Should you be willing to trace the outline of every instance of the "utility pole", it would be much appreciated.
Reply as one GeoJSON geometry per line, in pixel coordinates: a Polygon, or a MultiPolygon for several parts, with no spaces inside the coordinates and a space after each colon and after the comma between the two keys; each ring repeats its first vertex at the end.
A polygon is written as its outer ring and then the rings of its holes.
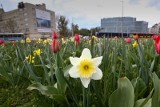
{"type": "Polygon", "coordinates": [[[124,1],[123,0],[121,1],[122,3],[122,16],[121,29],[121,36],[123,39],[123,3],[124,1]]]}

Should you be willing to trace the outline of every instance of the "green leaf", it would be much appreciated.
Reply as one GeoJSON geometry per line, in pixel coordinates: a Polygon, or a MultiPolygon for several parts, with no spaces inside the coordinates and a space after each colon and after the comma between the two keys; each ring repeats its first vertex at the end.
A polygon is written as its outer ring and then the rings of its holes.
{"type": "Polygon", "coordinates": [[[143,96],[147,89],[147,87],[145,83],[141,78],[138,77],[136,78],[131,81],[132,83],[134,88],[135,100],[139,99],[139,97],[143,96]]]}
{"type": "Polygon", "coordinates": [[[69,75],[69,73],[68,73],[70,69],[72,66],[71,64],[67,66],[63,69],[64,75],[64,77],[68,77],[69,75]]]}
{"type": "MultiPolygon", "coordinates": [[[[147,99],[141,99],[137,101],[136,100],[135,107],[140,107],[142,103],[147,99]]],[[[148,107],[151,107],[151,100],[153,99],[149,99],[145,105],[141,107],[148,107]]]]}
{"type": "Polygon", "coordinates": [[[153,89],[148,96],[146,97],[148,98],[141,99],[137,101],[136,100],[135,107],[151,107],[151,103],[152,99],[151,98],[153,93],[153,89]]]}
{"type": "Polygon", "coordinates": [[[34,90],[34,89],[39,91],[40,93],[41,91],[41,94],[49,97],[53,99],[57,102],[63,106],[64,106],[68,107],[69,105],[68,101],[67,101],[66,97],[59,93],[57,89],[53,86],[45,86],[40,83],[36,82],[37,83],[34,83],[27,88],[29,90],[34,90]]]}
{"type": "Polygon", "coordinates": [[[29,90],[31,90],[35,89],[41,92],[42,95],[44,95],[52,97],[53,94],[58,94],[58,91],[55,87],[51,86],[45,86],[40,83],[36,82],[37,83],[34,83],[27,88],[29,90]]]}
{"type": "Polygon", "coordinates": [[[61,68],[61,63],[62,65],[61,59],[59,53],[57,53],[56,61],[56,65],[55,74],[57,81],[57,87],[59,91],[60,92],[64,94],[66,90],[67,86],[67,84],[65,80],[64,79],[64,74],[61,68]]]}
{"type": "Polygon", "coordinates": [[[152,99],[152,107],[160,107],[160,80],[156,74],[157,73],[153,73],[152,77],[154,86],[154,93],[152,99]]]}
{"type": "Polygon", "coordinates": [[[127,77],[122,77],[124,78],[120,78],[118,81],[118,87],[111,95],[109,99],[109,107],[133,107],[134,105],[134,89],[130,81],[127,77]]]}

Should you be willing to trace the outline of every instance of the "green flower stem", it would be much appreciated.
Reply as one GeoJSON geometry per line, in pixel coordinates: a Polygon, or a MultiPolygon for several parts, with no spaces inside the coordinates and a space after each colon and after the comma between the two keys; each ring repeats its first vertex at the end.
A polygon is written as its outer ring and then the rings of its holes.
{"type": "Polygon", "coordinates": [[[87,107],[90,107],[90,83],[87,90],[87,107]]]}
{"type": "Polygon", "coordinates": [[[87,104],[86,97],[86,90],[84,86],[83,88],[83,107],[87,107],[86,104],[87,104]]]}

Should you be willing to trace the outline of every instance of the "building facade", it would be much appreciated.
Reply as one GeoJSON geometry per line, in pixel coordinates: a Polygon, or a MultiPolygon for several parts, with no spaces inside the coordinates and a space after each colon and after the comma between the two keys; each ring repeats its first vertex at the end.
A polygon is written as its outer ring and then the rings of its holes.
{"type": "Polygon", "coordinates": [[[101,19],[101,32],[107,32],[122,33],[120,32],[127,33],[148,33],[148,22],[144,21],[136,21],[136,18],[130,17],[116,17],[112,18],[105,18],[101,19]]]}
{"type": "Polygon", "coordinates": [[[149,30],[149,33],[160,34],[160,23],[156,23],[158,24],[154,24],[149,30]]]}
{"type": "Polygon", "coordinates": [[[14,10],[8,12],[4,12],[4,10],[2,9],[0,9],[0,33],[24,33],[31,37],[40,38],[43,36],[49,36],[53,33],[52,32],[56,30],[55,13],[54,11],[48,10],[47,11],[46,6],[44,3],[40,4],[32,5],[34,4],[20,2],[18,5],[18,8],[14,10]]]}

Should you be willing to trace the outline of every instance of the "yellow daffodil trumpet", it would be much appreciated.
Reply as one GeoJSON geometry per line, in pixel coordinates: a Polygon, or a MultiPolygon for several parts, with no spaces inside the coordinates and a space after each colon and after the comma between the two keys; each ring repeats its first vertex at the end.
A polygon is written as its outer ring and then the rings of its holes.
{"type": "Polygon", "coordinates": [[[92,58],[91,53],[89,49],[85,48],[82,52],[82,56],[81,54],[80,58],[76,57],[70,57],[70,61],[72,65],[73,65],[69,71],[69,75],[73,78],[80,78],[81,81],[83,86],[86,88],[88,88],[88,86],[90,82],[91,79],[95,80],[99,80],[101,79],[103,75],[101,69],[98,68],[98,67],[101,63],[103,57],[102,56],[94,58],[92,58]]]}

